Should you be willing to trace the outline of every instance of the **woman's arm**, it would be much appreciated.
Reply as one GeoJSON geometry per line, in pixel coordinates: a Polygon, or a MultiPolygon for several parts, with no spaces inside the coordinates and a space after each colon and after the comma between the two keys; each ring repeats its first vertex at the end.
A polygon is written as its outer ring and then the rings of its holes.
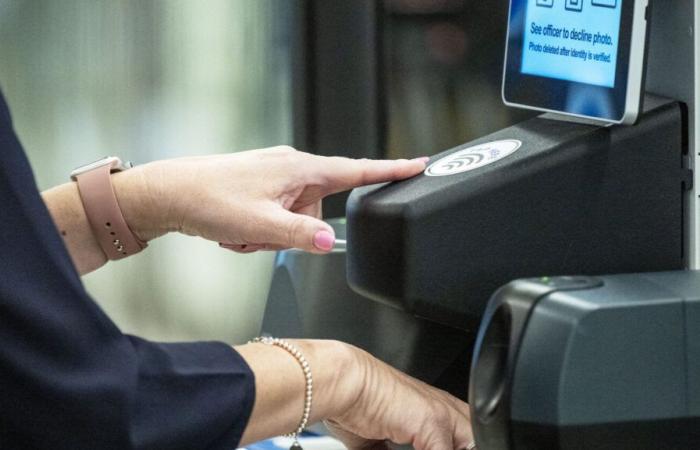
{"type": "MultiPolygon", "coordinates": [[[[98,269],[107,262],[107,257],[99,245],[90,227],[80,196],[77,183],[69,182],[43,192],[42,197],[78,271],[82,275],[98,269]]],[[[147,241],[171,231],[160,227],[165,224],[163,220],[162,205],[155,204],[156,198],[148,187],[155,182],[148,179],[158,173],[150,163],[111,176],[113,188],[126,222],[139,239],[147,241]]]]}
{"type": "MultiPolygon", "coordinates": [[[[254,408],[241,442],[242,446],[268,438],[289,433],[298,427],[304,407],[306,384],[304,374],[295,358],[279,347],[262,344],[248,344],[234,348],[245,359],[255,376],[256,384],[256,396],[254,408]]],[[[309,363],[313,377],[313,401],[309,423],[314,423],[339,414],[353,403],[358,394],[355,379],[359,376],[352,360],[354,356],[348,345],[332,341],[322,341],[290,340],[304,355],[309,363]]]]}
{"type": "Polygon", "coordinates": [[[108,260],[98,244],[91,230],[79,196],[77,184],[73,183],[66,183],[43,192],[42,196],[55,224],[65,243],[74,264],[81,275],[101,267],[108,260]]]}
{"type": "MultiPolygon", "coordinates": [[[[308,361],[314,378],[313,400],[310,423],[324,420],[350,450],[370,449],[377,450],[388,449],[383,442],[388,440],[396,444],[410,444],[418,450],[451,450],[467,448],[473,440],[469,418],[469,406],[443,392],[401,373],[355,347],[335,341],[292,341],[302,352],[308,361]]],[[[252,369],[256,380],[256,398],[252,414],[242,438],[241,445],[290,432],[298,426],[303,411],[305,390],[305,379],[297,361],[280,348],[261,344],[249,344],[235,348],[252,369]]]]}
{"type": "MultiPolygon", "coordinates": [[[[331,227],[322,221],[321,201],[325,196],[363,185],[406,179],[421,172],[427,159],[388,161],[354,160],[336,157],[322,157],[296,151],[288,146],[230,154],[158,161],[112,175],[113,188],[124,217],[131,230],[143,241],[149,241],[172,230],[222,243],[244,252],[281,249],[293,247],[316,253],[324,253],[331,250],[335,238],[331,227]]],[[[92,233],[75,183],[68,183],[44,192],[43,198],[79,272],[85,274],[102,266],[107,260],[92,233]]]]}
{"type": "MultiPolygon", "coordinates": [[[[114,190],[127,223],[140,240],[150,240],[169,231],[177,231],[219,242],[240,246],[241,251],[295,247],[322,254],[332,249],[333,229],[321,219],[321,199],[330,194],[363,185],[403,179],[420,173],[425,167],[425,159],[410,161],[374,161],[318,157],[283,147],[228,155],[160,161],[135,168],[112,176],[114,190]]],[[[311,421],[325,420],[350,449],[385,449],[383,442],[410,443],[419,450],[452,450],[466,447],[471,441],[468,406],[445,393],[400,373],[354,347],[331,341],[296,341],[310,364],[314,378],[314,398],[311,421]]],[[[255,375],[257,389],[252,415],[243,436],[243,444],[291,431],[298,425],[303,410],[305,386],[303,374],[296,360],[281,349],[260,344],[235,347],[255,375]]],[[[69,183],[44,192],[43,197],[80,273],[86,273],[103,265],[107,259],[92,235],[76,185],[69,183]]]]}

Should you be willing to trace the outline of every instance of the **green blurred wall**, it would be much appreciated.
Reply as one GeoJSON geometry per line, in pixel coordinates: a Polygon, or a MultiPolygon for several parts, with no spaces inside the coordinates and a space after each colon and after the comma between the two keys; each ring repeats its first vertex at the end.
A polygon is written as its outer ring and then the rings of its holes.
{"type": "MultiPolygon", "coordinates": [[[[66,181],[70,169],[112,153],[136,163],[187,155],[221,153],[291,142],[291,99],[289,47],[291,0],[121,1],[67,0],[0,0],[0,84],[11,106],[16,128],[33,166],[41,190],[66,181]]],[[[124,261],[113,263],[83,278],[89,291],[124,331],[159,340],[218,339],[238,343],[257,333],[271,276],[272,254],[243,256],[219,249],[217,244],[173,234],[153,242],[147,251],[124,261]]]]}

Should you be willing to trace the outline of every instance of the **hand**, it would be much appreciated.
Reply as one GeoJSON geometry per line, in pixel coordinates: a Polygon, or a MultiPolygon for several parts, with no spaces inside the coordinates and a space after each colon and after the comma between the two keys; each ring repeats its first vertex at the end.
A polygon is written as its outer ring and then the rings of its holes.
{"type": "Polygon", "coordinates": [[[356,366],[362,368],[361,387],[360,393],[351,407],[339,416],[326,420],[326,424],[350,450],[388,450],[387,440],[397,444],[410,444],[417,450],[459,450],[473,447],[473,437],[470,424],[470,411],[468,405],[446,393],[410,377],[377,360],[364,352],[357,350],[361,362],[356,366]]]}
{"type": "MultiPolygon", "coordinates": [[[[338,341],[312,340],[292,340],[305,356],[313,374],[313,399],[309,424],[323,420],[350,450],[388,450],[387,441],[397,444],[412,444],[416,450],[460,450],[473,447],[469,408],[466,404],[444,392],[412,378],[390,367],[360,349],[338,341]]],[[[236,347],[255,375],[257,389],[253,411],[241,441],[241,446],[288,432],[298,426],[305,395],[305,380],[296,360],[278,348],[262,344],[249,344],[236,347]]]]}
{"type": "Polygon", "coordinates": [[[139,208],[122,208],[128,223],[141,238],[150,239],[168,231],[176,231],[223,243],[228,247],[247,252],[263,249],[274,250],[294,247],[316,253],[323,253],[332,250],[335,238],[332,228],[322,220],[321,201],[325,196],[364,185],[399,180],[414,176],[424,170],[427,159],[390,161],[355,160],[337,157],[321,157],[297,151],[289,147],[277,147],[231,154],[158,161],[114,176],[115,185],[119,176],[138,176],[141,180],[139,208]]]}

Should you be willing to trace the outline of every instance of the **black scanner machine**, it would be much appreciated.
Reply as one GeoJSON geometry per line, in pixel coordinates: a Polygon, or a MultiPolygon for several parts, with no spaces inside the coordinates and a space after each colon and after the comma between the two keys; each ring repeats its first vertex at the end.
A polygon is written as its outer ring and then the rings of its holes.
{"type": "Polygon", "coordinates": [[[293,337],[341,339],[364,348],[398,368],[470,401],[477,444],[480,449],[598,449],[691,448],[700,425],[700,379],[693,381],[692,370],[700,375],[700,338],[692,319],[700,290],[700,274],[684,271],[684,194],[693,181],[686,162],[687,113],[683,104],[651,95],[636,127],[605,127],[535,118],[436,156],[434,161],[469,148],[503,140],[520,140],[521,149],[487,166],[442,177],[419,176],[406,181],[357,189],[348,200],[347,219],[334,222],[339,238],[347,237],[348,247],[320,257],[293,250],[278,254],[262,332],[293,337]],[[666,271],[663,275],[610,275],[666,271]]]}
{"type": "Polygon", "coordinates": [[[652,34],[646,88],[677,100],[649,94],[635,126],[602,126],[537,117],[437,155],[430,162],[436,176],[420,175],[410,180],[354,190],[347,204],[347,218],[332,222],[338,238],[347,238],[348,246],[323,257],[292,250],[278,253],[261,332],[286,337],[340,339],[359,346],[400,369],[470,402],[477,448],[481,450],[522,449],[700,449],[700,272],[685,270],[691,266],[693,181],[692,102],[694,76],[681,52],[692,53],[694,43],[683,32],[694,8],[687,2],[674,2],[660,14],[653,13],[654,27],[664,33],[652,34]],[[507,141],[508,155],[498,155],[507,141]]]}
{"type": "Polygon", "coordinates": [[[348,282],[360,294],[399,307],[413,314],[454,327],[476,330],[488,298],[497,288],[514,279],[533,276],[582,273],[590,275],[684,269],[683,191],[691,182],[691,173],[684,165],[686,118],[682,104],[649,96],[645,112],[635,127],[604,127],[535,118],[435,156],[431,161],[438,161],[456,152],[505,140],[522,142],[519,151],[478,169],[439,177],[419,176],[406,181],[355,189],[347,204],[348,282]]]}
{"type": "Polygon", "coordinates": [[[631,449],[694,449],[700,444],[700,272],[671,272],[593,277],[554,277],[515,281],[500,289],[490,301],[479,335],[473,364],[469,398],[476,441],[479,449],[595,449],[608,450],[631,449]]]}
{"type": "Polygon", "coordinates": [[[469,332],[481,327],[474,347],[469,396],[477,446],[482,449],[614,449],[691,448],[700,436],[699,383],[686,383],[699,375],[700,345],[697,341],[700,323],[691,319],[700,291],[700,274],[684,271],[684,192],[691,186],[692,174],[685,164],[686,115],[683,104],[648,96],[645,111],[636,127],[601,127],[536,118],[436,156],[435,160],[451,164],[450,154],[507,140],[523,142],[520,150],[485,167],[442,177],[419,176],[408,181],[354,190],[347,204],[347,274],[349,284],[360,294],[429,321],[469,332]],[[612,276],[608,274],[678,271],[663,275],[612,276]],[[570,277],[566,274],[609,275],[596,278],[570,277]],[[536,276],[535,281],[509,281],[536,276]]]}

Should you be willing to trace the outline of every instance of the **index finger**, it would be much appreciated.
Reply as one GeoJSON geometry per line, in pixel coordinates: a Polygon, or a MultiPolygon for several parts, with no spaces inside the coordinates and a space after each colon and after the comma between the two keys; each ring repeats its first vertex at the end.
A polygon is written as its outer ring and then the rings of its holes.
{"type": "Polygon", "coordinates": [[[411,160],[385,160],[351,159],[340,157],[321,158],[319,171],[324,179],[325,188],[331,193],[341,192],[361,186],[406,179],[419,174],[425,170],[428,157],[424,157],[411,160]]]}

